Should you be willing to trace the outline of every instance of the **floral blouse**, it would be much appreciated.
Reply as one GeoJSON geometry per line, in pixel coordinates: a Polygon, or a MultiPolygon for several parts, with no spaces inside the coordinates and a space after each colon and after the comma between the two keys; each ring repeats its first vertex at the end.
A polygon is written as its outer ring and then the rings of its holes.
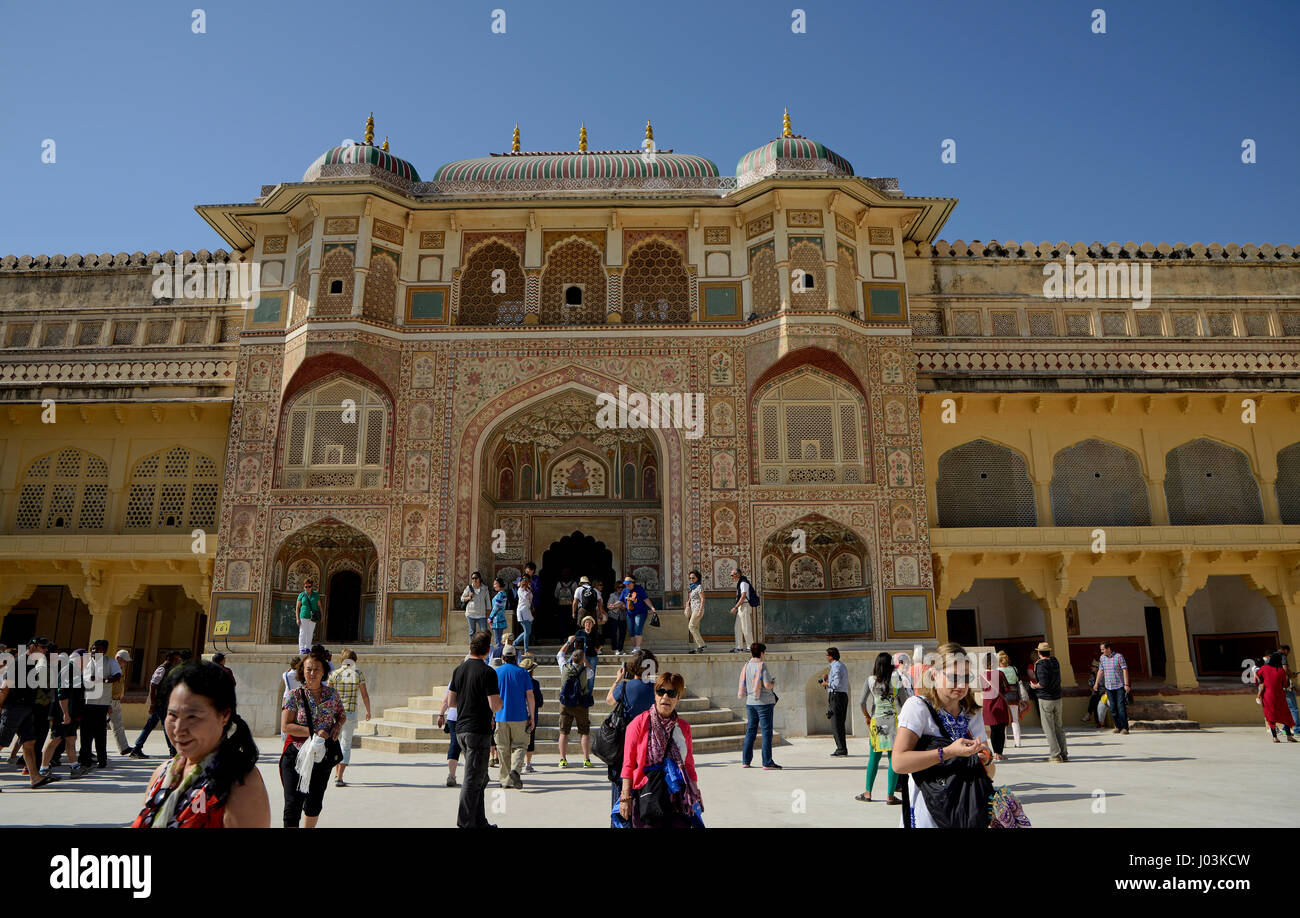
{"type": "MultiPolygon", "coordinates": [[[[294,713],[293,722],[304,727],[308,726],[307,710],[301,705],[305,696],[310,707],[312,725],[316,731],[327,730],[332,732],[346,721],[346,713],[341,699],[337,691],[327,684],[322,684],[320,703],[312,698],[310,691],[305,688],[293,690],[283,705],[283,709],[294,713]]],[[[301,746],[306,737],[288,737],[295,746],[301,746]]]]}

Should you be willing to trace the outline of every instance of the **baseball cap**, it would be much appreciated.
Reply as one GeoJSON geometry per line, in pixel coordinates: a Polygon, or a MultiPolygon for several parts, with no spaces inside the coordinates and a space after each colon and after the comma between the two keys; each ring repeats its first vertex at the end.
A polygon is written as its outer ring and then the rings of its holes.
{"type": "Polygon", "coordinates": [[[123,659],[128,662],[132,662],[132,658],[128,650],[124,649],[120,649],[115,655],[115,658],[119,659],[123,659]]]}

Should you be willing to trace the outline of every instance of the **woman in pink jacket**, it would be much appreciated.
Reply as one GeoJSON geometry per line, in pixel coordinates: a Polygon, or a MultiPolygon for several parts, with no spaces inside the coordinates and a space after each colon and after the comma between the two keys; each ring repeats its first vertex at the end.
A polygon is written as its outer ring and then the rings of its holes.
{"type": "Polygon", "coordinates": [[[684,679],[681,674],[662,672],[656,680],[654,705],[629,723],[626,732],[619,814],[624,825],[635,827],[702,827],[702,802],[698,786],[689,724],[678,717],[675,709],[684,692],[684,679]]]}

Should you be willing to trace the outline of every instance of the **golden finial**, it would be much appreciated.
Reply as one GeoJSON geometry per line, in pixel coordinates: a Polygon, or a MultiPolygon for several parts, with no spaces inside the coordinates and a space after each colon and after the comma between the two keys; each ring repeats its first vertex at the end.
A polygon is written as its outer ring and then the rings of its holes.
{"type": "Polygon", "coordinates": [[[387,135],[386,135],[381,149],[385,152],[389,152],[389,141],[387,135]]]}
{"type": "Polygon", "coordinates": [[[788,113],[788,109],[785,108],[783,118],[783,128],[782,137],[790,138],[794,136],[792,130],[790,118],[788,113]]]}
{"type": "Polygon", "coordinates": [[[585,127],[585,120],[580,127],[579,146],[579,152],[587,152],[587,133],[585,127]]]}
{"type": "Polygon", "coordinates": [[[514,153],[519,153],[521,149],[520,144],[520,130],[517,122],[513,132],[511,152],[514,153]]]}
{"type": "Polygon", "coordinates": [[[366,124],[366,129],[364,139],[364,143],[367,145],[373,145],[374,135],[374,125],[373,112],[371,112],[366,124]]]}
{"type": "Polygon", "coordinates": [[[651,122],[647,120],[645,132],[645,140],[653,141],[653,132],[651,122]]]}

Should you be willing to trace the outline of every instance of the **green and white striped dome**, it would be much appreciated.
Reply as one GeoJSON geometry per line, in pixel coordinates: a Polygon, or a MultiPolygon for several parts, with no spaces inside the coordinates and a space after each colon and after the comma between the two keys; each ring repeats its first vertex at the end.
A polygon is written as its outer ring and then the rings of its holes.
{"type": "Polygon", "coordinates": [[[592,179],[614,180],[648,178],[697,179],[717,178],[719,173],[717,165],[705,157],[661,151],[652,154],[642,151],[593,151],[588,152],[509,153],[456,161],[441,166],[433,175],[433,182],[454,181],[485,182],[592,179]]]}
{"type": "Polygon", "coordinates": [[[313,181],[320,178],[323,167],[333,165],[370,164],[410,182],[419,182],[420,178],[417,171],[413,165],[370,143],[338,145],[331,148],[314,161],[304,175],[303,181],[313,181]]]}

